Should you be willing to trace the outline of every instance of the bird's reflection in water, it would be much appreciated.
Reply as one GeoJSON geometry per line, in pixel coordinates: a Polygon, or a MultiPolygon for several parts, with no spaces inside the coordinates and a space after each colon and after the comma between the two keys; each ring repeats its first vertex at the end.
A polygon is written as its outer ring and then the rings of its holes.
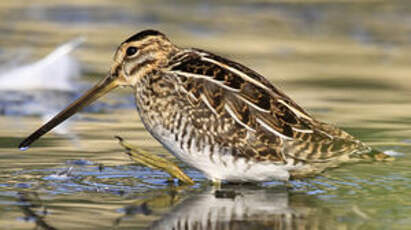
{"type": "Polygon", "coordinates": [[[19,204],[18,206],[22,211],[25,216],[24,220],[27,221],[33,221],[35,224],[35,229],[55,230],[57,229],[50,225],[45,221],[45,217],[46,217],[48,213],[47,208],[43,205],[41,200],[36,192],[19,192],[18,195],[19,204]]]}
{"type": "MultiPolygon", "coordinates": [[[[271,188],[251,186],[226,186],[218,190],[212,187],[204,189],[181,187],[159,190],[151,194],[147,194],[147,199],[136,199],[131,205],[130,203],[121,209],[122,215],[112,220],[112,229],[121,229],[130,227],[130,220],[136,220],[140,228],[143,221],[151,226],[143,229],[169,229],[178,230],[182,229],[201,230],[229,230],[294,229],[329,229],[330,226],[335,227],[342,224],[337,222],[330,209],[323,207],[317,203],[318,199],[313,196],[308,196],[304,194],[289,193],[286,188],[271,188]],[[157,219],[152,223],[153,218],[157,219]]],[[[33,222],[38,229],[56,229],[47,222],[57,217],[50,214],[48,210],[43,204],[36,193],[23,193],[19,194],[19,207],[25,216],[23,220],[33,222]]],[[[71,218],[72,211],[66,210],[67,218],[71,218]]],[[[79,216],[74,217],[80,221],[79,216]]]]}
{"type": "Polygon", "coordinates": [[[171,182],[166,189],[160,189],[149,195],[144,199],[137,199],[131,204],[128,205],[119,210],[124,214],[114,220],[112,228],[115,229],[119,228],[122,222],[127,219],[133,218],[137,215],[149,216],[155,214],[153,209],[157,210],[166,208],[173,207],[178,204],[187,197],[187,194],[193,192],[188,186],[184,185],[179,186],[175,187],[171,182]]]}
{"type": "Polygon", "coordinates": [[[287,189],[272,189],[249,186],[231,186],[218,190],[211,188],[203,192],[187,198],[166,214],[159,220],[155,221],[149,229],[208,229],[212,230],[229,229],[243,230],[262,229],[317,229],[319,218],[315,216],[319,210],[314,206],[312,201],[306,196],[293,195],[293,200],[287,189]]]}

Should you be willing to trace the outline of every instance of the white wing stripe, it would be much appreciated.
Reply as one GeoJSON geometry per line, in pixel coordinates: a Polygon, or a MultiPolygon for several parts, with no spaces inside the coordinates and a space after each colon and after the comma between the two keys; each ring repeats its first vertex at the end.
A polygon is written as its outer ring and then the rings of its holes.
{"type": "Polygon", "coordinates": [[[234,120],[243,126],[247,129],[253,132],[257,131],[256,130],[250,127],[237,118],[237,117],[228,104],[225,104],[224,107],[226,110],[234,120]]]}
{"type": "Polygon", "coordinates": [[[276,135],[284,139],[288,140],[292,140],[294,138],[291,138],[282,134],[279,132],[270,127],[270,126],[260,119],[258,118],[256,119],[257,123],[258,123],[266,129],[276,135]]]}
{"type": "Polygon", "coordinates": [[[203,101],[209,108],[217,117],[219,116],[217,112],[211,105],[207,98],[203,93],[201,96],[200,96],[203,101]]]}
{"type": "Polygon", "coordinates": [[[313,133],[313,130],[306,130],[300,129],[293,127],[292,128],[293,130],[298,132],[305,133],[313,133]]]}
{"type": "Polygon", "coordinates": [[[295,108],[291,106],[281,99],[279,99],[278,102],[284,105],[288,108],[296,115],[299,117],[302,117],[308,120],[312,120],[312,118],[311,118],[298,110],[295,108]]]}
{"type": "Polygon", "coordinates": [[[235,96],[252,107],[261,112],[269,113],[271,111],[269,110],[263,109],[258,106],[245,98],[238,94],[235,95],[235,96]]]}
{"type": "Polygon", "coordinates": [[[202,55],[201,59],[208,62],[215,64],[232,72],[236,74],[245,80],[255,85],[268,91],[269,92],[271,92],[271,90],[260,82],[252,78],[251,78],[246,74],[234,68],[224,64],[212,59],[207,58],[203,56],[202,55]]]}
{"type": "Polygon", "coordinates": [[[186,72],[178,71],[168,71],[166,72],[173,73],[174,73],[178,75],[182,75],[188,77],[196,78],[200,79],[204,79],[219,85],[220,86],[227,89],[228,90],[235,92],[240,92],[240,90],[239,89],[235,89],[230,87],[223,84],[219,81],[213,79],[212,77],[204,75],[190,73],[186,72]]]}

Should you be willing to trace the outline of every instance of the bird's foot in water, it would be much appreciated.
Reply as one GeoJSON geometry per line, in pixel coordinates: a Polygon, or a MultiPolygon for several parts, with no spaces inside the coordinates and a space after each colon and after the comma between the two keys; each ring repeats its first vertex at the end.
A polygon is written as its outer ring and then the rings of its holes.
{"type": "Polygon", "coordinates": [[[176,178],[183,183],[188,184],[194,184],[193,180],[187,175],[174,163],[164,158],[149,152],[127,142],[123,138],[116,136],[119,141],[120,145],[125,148],[126,154],[130,156],[130,158],[138,163],[153,169],[161,170],[167,172],[172,178],[176,178]]]}

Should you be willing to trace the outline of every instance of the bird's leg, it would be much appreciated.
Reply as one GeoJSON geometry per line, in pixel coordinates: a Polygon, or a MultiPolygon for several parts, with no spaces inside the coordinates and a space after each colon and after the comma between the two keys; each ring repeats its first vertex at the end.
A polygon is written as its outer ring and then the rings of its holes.
{"type": "Polygon", "coordinates": [[[217,179],[213,179],[212,182],[213,187],[217,190],[220,190],[221,188],[222,183],[221,180],[217,179]]]}
{"type": "Polygon", "coordinates": [[[135,161],[145,166],[149,167],[153,169],[157,169],[162,170],[168,173],[171,177],[179,179],[182,182],[186,184],[194,184],[193,180],[188,176],[174,163],[164,158],[151,153],[144,150],[134,145],[127,143],[122,137],[116,136],[119,141],[120,145],[125,148],[127,154],[135,161]]]}

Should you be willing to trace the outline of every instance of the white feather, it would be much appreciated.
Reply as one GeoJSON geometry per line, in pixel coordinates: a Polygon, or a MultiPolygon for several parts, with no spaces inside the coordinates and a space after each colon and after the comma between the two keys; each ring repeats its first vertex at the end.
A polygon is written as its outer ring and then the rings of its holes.
{"type": "Polygon", "coordinates": [[[42,90],[46,89],[70,91],[75,89],[70,80],[80,75],[80,68],[74,58],[70,56],[71,52],[84,41],[84,38],[77,38],[60,46],[44,58],[36,62],[11,69],[0,74],[0,90],[11,90],[16,91],[25,90],[42,90]]]}

